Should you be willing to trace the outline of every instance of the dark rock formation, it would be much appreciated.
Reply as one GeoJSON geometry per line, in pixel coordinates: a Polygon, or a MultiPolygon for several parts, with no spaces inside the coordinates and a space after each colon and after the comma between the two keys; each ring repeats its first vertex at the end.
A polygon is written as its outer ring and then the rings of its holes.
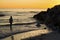
{"type": "Polygon", "coordinates": [[[41,22],[41,25],[43,23],[44,24],[50,29],[55,30],[59,30],[60,32],[60,5],[57,5],[51,8],[48,8],[47,11],[42,11],[39,13],[33,16],[33,18],[41,22]]]}
{"type": "Polygon", "coordinates": [[[0,14],[0,17],[6,16],[4,14],[0,14]]]}
{"type": "Polygon", "coordinates": [[[0,11],[0,17],[6,16],[4,15],[6,14],[2,14],[4,13],[0,11]]]}

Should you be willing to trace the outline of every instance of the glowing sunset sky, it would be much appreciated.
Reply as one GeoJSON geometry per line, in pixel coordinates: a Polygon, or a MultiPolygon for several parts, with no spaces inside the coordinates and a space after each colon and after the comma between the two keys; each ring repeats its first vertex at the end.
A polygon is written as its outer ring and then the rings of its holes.
{"type": "Polygon", "coordinates": [[[60,0],[0,0],[0,8],[49,8],[57,4],[60,4],[60,0]]]}

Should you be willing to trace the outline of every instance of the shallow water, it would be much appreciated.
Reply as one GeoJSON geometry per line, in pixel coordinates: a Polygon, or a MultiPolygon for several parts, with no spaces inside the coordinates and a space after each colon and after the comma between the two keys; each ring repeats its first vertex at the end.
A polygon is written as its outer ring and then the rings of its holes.
{"type": "MultiPolygon", "coordinates": [[[[10,12],[6,11],[8,12],[3,12],[3,14],[7,15],[3,17],[0,17],[0,25],[3,25],[9,24],[9,19],[11,15],[13,18],[13,24],[16,23],[14,24],[19,23],[31,23],[36,21],[32,18],[35,14],[38,14],[36,13],[24,12],[14,12],[8,11],[10,12]]],[[[19,31],[26,31],[31,30],[40,29],[35,26],[36,24],[35,22],[34,24],[24,25],[13,25],[12,27],[14,32],[19,31]]],[[[3,27],[0,26],[0,35],[3,33],[9,33],[10,31],[10,26],[1,26],[3,27]]],[[[18,36],[14,36],[14,38],[17,38],[17,39],[14,40],[18,40],[18,38],[19,37],[20,38],[21,36],[22,35],[24,38],[24,35],[28,35],[26,34],[22,33],[24,34],[18,34],[20,35],[18,36]]],[[[4,39],[0,39],[3,40],[11,40],[11,37],[8,37],[4,39]]],[[[32,32],[31,35],[33,33],[34,34],[37,32],[32,32]]],[[[30,34],[29,32],[28,34],[30,34]]],[[[38,30],[38,32],[39,32],[39,31],[38,30]]],[[[21,39],[19,39],[20,40],[21,40],[21,39]]]]}
{"type": "MultiPolygon", "coordinates": [[[[24,33],[13,35],[14,39],[15,40],[20,40],[25,39],[30,37],[39,36],[39,35],[49,33],[49,31],[47,30],[34,30],[36,31],[32,31],[24,33]]],[[[2,40],[11,40],[11,36],[9,37],[2,40]]]]}
{"type": "MultiPolygon", "coordinates": [[[[27,12],[25,13],[22,12],[22,14],[20,15],[20,13],[18,14],[17,12],[16,15],[11,16],[13,17],[13,24],[19,23],[18,24],[21,24],[21,23],[32,23],[32,22],[35,22],[35,20],[31,17],[37,13],[33,13],[32,14],[27,12]],[[16,16],[16,15],[20,15],[20,16],[16,16]],[[22,15],[22,16],[21,16],[22,15]]],[[[9,12],[7,14],[10,14],[9,16],[7,15],[3,17],[0,17],[0,25],[6,25],[6,24],[9,24],[9,18],[10,18],[10,15],[12,15],[12,13],[14,14],[13,12],[9,12]]],[[[13,29],[15,32],[16,30],[20,30],[21,29],[21,30],[24,30],[22,28],[26,28],[29,29],[27,27],[24,26],[29,26],[29,25],[14,25],[12,26],[13,27],[13,29]],[[17,29],[15,30],[15,29],[17,29]]],[[[0,26],[0,31],[1,31],[0,33],[3,32],[4,33],[4,32],[10,32],[10,29],[9,28],[10,28],[10,26],[2,26],[2,27],[0,26]]],[[[33,26],[33,25],[32,25],[33,26]]]]}

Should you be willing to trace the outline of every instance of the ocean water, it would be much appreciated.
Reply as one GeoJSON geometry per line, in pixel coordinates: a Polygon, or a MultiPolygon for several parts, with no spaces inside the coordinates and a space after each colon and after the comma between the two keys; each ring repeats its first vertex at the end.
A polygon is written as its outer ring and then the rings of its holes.
{"type": "Polygon", "coordinates": [[[7,9],[8,8],[2,9],[1,7],[0,11],[13,11],[17,12],[15,11],[22,12],[33,11],[44,11],[48,9],[26,9],[20,8],[22,9],[16,9],[18,8],[12,9],[13,8],[7,9]]]}
{"type": "MultiPolygon", "coordinates": [[[[26,23],[30,23],[36,22],[36,20],[32,18],[32,17],[41,11],[45,11],[47,9],[0,9],[0,14],[4,14],[5,16],[0,17],[0,25],[4,25],[9,24],[9,19],[11,15],[13,18],[13,24],[19,23],[17,24],[26,23]]],[[[37,24],[35,23],[34,24],[24,25],[14,25],[12,26],[13,30],[13,32],[20,31],[25,31],[38,29],[35,25],[37,24]]],[[[10,27],[8,26],[0,26],[0,36],[3,32],[3,35],[5,32],[5,34],[10,32],[10,27]]],[[[6,40],[10,39],[11,40],[11,37],[9,37],[5,39],[2,40],[6,40]]],[[[20,35],[21,35],[21,34],[20,33],[20,35]]],[[[16,40],[16,39],[15,38],[15,40],[16,40]]]]}
{"type": "Polygon", "coordinates": [[[32,17],[41,11],[45,11],[47,9],[0,9],[0,14],[6,15],[2,17],[0,17],[0,23],[8,23],[10,21],[8,21],[11,15],[13,17],[14,23],[17,22],[21,22],[19,23],[24,22],[24,23],[27,22],[32,21],[34,19],[32,17]]]}

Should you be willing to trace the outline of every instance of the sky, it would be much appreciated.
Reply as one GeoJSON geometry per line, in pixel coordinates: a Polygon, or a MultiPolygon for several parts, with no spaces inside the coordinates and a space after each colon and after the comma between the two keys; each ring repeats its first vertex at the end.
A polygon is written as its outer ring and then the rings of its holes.
{"type": "Polygon", "coordinates": [[[53,7],[55,5],[60,4],[60,0],[0,0],[0,8],[33,8],[42,9],[43,8],[44,9],[53,7]]]}

